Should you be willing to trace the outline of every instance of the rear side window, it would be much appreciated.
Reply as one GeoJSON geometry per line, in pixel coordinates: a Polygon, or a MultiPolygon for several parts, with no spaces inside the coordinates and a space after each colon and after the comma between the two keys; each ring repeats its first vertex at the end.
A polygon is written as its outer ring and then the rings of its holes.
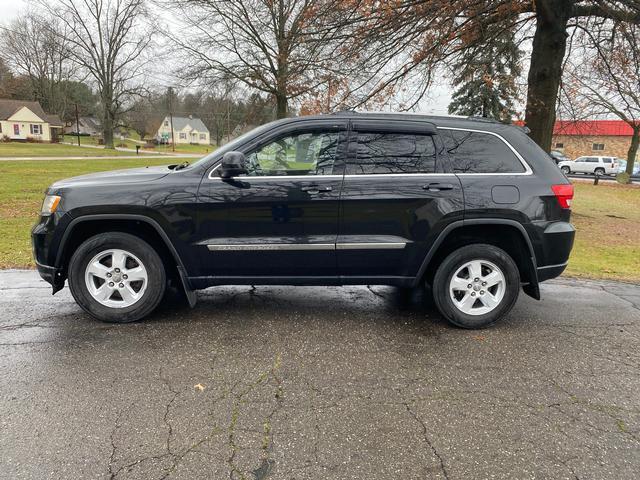
{"type": "Polygon", "coordinates": [[[452,130],[441,130],[445,133],[442,137],[453,164],[454,172],[459,173],[524,173],[525,168],[510,148],[499,138],[491,134],[476,132],[452,130]]]}
{"type": "Polygon", "coordinates": [[[346,174],[386,174],[419,173],[435,173],[436,153],[432,136],[415,134],[391,133],[363,133],[358,134],[357,141],[356,162],[349,162],[346,174]]]}

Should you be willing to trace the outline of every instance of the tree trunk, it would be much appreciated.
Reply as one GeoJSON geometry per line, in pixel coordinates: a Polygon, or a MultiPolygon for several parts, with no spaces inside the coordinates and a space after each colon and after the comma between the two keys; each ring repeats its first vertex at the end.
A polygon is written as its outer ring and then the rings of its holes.
{"type": "Polygon", "coordinates": [[[114,149],[114,120],[112,115],[108,108],[105,107],[103,118],[103,137],[105,148],[114,149]]]}
{"type": "Polygon", "coordinates": [[[287,117],[288,105],[287,98],[285,94],[276,94],[276,119],[282,119],[287,117]]]}
{"type": "Polygon", "coordinates": [[[531,62],[528,77],[528,86],[525,122],[530,131],[530,136],[540,147],[549,152],[551,148],[553,130],[558,93],[562,75],[562,62],[565,54],[567,42],[567,24],[570,17],[570,8],[571,3],[564,0],[541,0],[536,3],[536,27],[532,47],[531,62]]]}
{"type": "Polygon", "coordinates": [[[631,144],[628,151],[627,156],[627,164],[625,172],[630,176],[632,175],[635,161],[636,157],[640,144],[640,126],[634,126],[631,144]]]}

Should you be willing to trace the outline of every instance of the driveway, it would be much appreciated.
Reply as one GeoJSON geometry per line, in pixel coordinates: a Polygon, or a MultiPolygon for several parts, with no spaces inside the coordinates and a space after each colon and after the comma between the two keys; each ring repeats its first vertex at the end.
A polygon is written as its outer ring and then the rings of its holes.
{"type": "Polygon", "coordinates": [[[342,288],[218,287],[201,292],[195,310],[169,304],[147,321],[129,325],[106,325],[88,318],[73,302],[67,288],[54,297],[33,272],[0,272],[0,478],[287,479],[637,478],[640,465],[640,286],[563,279],[544,284],[541,303],[522,295],[508,319],[485,331],[465,331],[448,326],[423,299],[423,294],[382,287],[346,287],[342,288]]]}

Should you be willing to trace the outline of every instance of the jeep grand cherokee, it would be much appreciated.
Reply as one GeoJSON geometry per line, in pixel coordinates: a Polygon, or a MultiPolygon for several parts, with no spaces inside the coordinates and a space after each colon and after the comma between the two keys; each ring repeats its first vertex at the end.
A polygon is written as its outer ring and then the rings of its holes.
{"type": "Polygon", "coordinates": [[[508,314],[521,291],[539,300],[539,282],[561,275],[566,266],[575,236],[569,213],[574,188],[544,152],[519,127],[483,120],[396,114],[345,113],[284,119],[259,127],[196,162],[93,174],[56,182],[47,189],[41,215],[32,232],[34,255],[40,275],[53,286],[53,293],[63,288],[66,279],[77,303],[91,315],[107,322],[137,321],[154,310],[163,297],[168,281],[180,285],[193,307],[196,290],[218,285],[392,285],[400,287],[430,286],[438,310],[453,324],[467,328],[486,327],[508,314]]]}

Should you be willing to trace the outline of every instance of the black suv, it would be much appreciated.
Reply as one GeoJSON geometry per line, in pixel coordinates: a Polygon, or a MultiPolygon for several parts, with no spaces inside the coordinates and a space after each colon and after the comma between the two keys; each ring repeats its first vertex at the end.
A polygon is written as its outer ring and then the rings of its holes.
{"type": "Polygon", "coordinates": [[[191,306],[195,303],[195,290],[217,285],[392,285],[400,287],[430,286],[438,309],[449,321],[463,328],[487,327],[510,311],[522,287],[525,293],[539,300],[539,282],[558,276],[565,269],[574,238],[574,228],[569,222],[573,187],[544,152],[520,128],[484,120],[397,114],[346,113],[285,119],[255,129],[195,163],[92,174],[57,182],[48,188],[41,215],[31,234],[39,273],[57,292],[67,279],[74,298],[86,312],[104,321],[129,322],[145,317],[160,303],[169,281],[183,289],[191,306]]]}

